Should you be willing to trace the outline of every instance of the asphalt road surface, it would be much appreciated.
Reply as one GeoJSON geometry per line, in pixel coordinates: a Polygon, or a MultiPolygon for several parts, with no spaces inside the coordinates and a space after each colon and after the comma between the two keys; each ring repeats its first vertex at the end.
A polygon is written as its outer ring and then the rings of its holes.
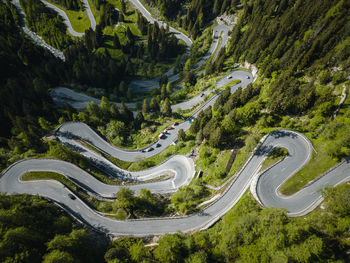
{"type": "MultiPolygon", "coordinates": [[[[160,139],[154,143],[159,143],[161,147],[149,146],[153,148],[151,152],[139,150],[127,150],[119,148],[110,144],[103,139],[87,125],[83,123],[71,122],[65,123],[60,126],[56,133],[56,135],[60,141],[71,145],[74,144],[72,137],[78,137],[85,141],[86,141],[102,151],[114,157],[124,161],[132,162],[141,159],[151,157],[160,153],[167,147],[176,141],[178,132],[181,128],[185,131],[189,129],[190,126],[189,119],[176,126],[166,135],[164,139],[160,139]]],[[[231,92],[233,92],[240,87],[245,88],[250,82],[251,84],[253,78],[250,72],[242,70],[238,70],[230,73],[219,81],[217,83],[217,87],[223,87],[234,79],[239,79],[241,83],[231,86],[231,92]]],[[[68,92],[72,97],[70,101],[69,101],[72,107],[79,108],[86,105],[90,100],[100,104],[100,101],[87,96],[87,95],[76,93],[68,89],[56,89],[52,92],[56,92],[56,96],[53,96],[57,104],[57,92],[68,92]],[[77,100],[84,100],[84,102],[80,101],[77,100]]],[[[172,109],[175,110],[179,108],[184,109],[190,109],[195,105],[203,101],[203,96],[200,94],[188,101],[172,106],[172,109]]],[[[198,110],[192,115],[192,119],[197,117],[200,111],[214,105],[215,102],[221,93],[217,93],[210,99],[198,110]]],[[[203,92],[203,94],[208,94],[210,93],[209,89],[203,92]]]]}
{"type": "MultiPolygon", "coordinates": [[[[79,109],[87,108],[86,107],[89,102],[94,102],[100,104],[101,100],[87,95],[85,94],[76,92],[68,88],[62,87],[58,87],[51,90],[50,94],[55,103],[62,106],[67,103],[74,108],[79,109]]],[[[220,88],[231,82],[233,80],[240,80],[241,82],[237,84],[231,86],[231,92],[234,92],[238,87],[242,87],[244,89],[247,85],[253,81],[253,76],[249,71],[243,70],[236,70],[229,73],[224,77],[216,83],[216,88],[220,88]]],[[[204,98],[202,94],[206,95],[210,94],[210,90],[208,89],[187,101],[177,104],[172,105],[171,107],[173,111],[180,109],[186,110],[191,108],[199,103],[203,102],[204,98]]],[[[136,108],[136,103],[124,103],[129,108],[136,108]]],[[[121,106],[121,103],[114,103],[119,107],[121,106]]],[[[137,114],[137,112],[134,113],[137,114]]]]}
{"type": "MultiPolygon", "coordinates": [[[[312,145],[303,135],[293,131],[285,130],[277,130],[264,137],[252,156],[246,163],[236,178],[222,195],[213,203],[199,212],[186,217],[164,218],[120,221],[105,217],[90,208],[80,198],[71,199],[68,195],[70,191],[60,183],[52,180],[22,181],[20,176],[29,171],[50,171],[62,174],[84,189],[90,194],[103,197],[113,197],[119,187],[102,183],[72,164],[56,160],[46,159],[30,159],[20,161],[12,165],[3,172],[0,181],[0,192],[10,194],[28,194],[44,196],[57,203],[82,222],[111,235],[128,235],[141,236],[174,233],[178,231],[187,232],[208,228],[236,204],[249,186],[260,203],[265,206],[280,207],[286,208],[290,216],[301,216],[311,211],[323,200],[319,190],[328,185],[337,185],[350,180],[350,161],[346,160],[327,173],[298,192],[288,197],[280,195],[278,191],[280,186],[308,162],[312,154],[312,145]],[[287,157],[260,174],[258,172],[264,160],[275,147],[285,147],[289,153],[287,157]]],[[[74,140],[72,135],[77,136],[89,142],[105,152],[124,160],[133,160],[152,156],[160,152],[169,143],[173,142],[177,136],[178,128],[188,129],[190,124],[187,120],[176,127],[162,143],[163,147],[155,148],[153,152],[127,151],[108,144],[86,125],[81,123],[65,123],[57,130],[57,136],[62,143],[69,144],[82,150],[82,154],[90,158],[94,158],[98,161],[104,160],[97,154],[85,148],[74,140]]],[[[165,173],[173,174],[173,177],[163,181],[158,181],[129,186],[137,192],[142,188],[148,188],[155,192],[168,192],[175,191],[180,187],[189,183],[194,174],[194,166],[191,160],[183,156],[174,156],[162,164],[151,169],[135,173],[130,173],[117,168],[116,175],[122,178],[143,181],[156,178],[165,173]]],[[[229,75],[238,74],[230,78],[226,77],[217,83],[218,87],[227,83],[233,79],[241,77],[242,83],[231,87],[232,92],[240,86],[244,87],[252,81],[252,76],[245,71],[233,71],[229,75]]],[[[218,93],[203,105],[202,109],[214,104],[219,95],[218,93]]],[[[180,107],[192,107],[196,99],[180,107]]],[[[194,119],[198,115],[199,110],[193,115],[194,119]]],[[[102,165],[110,165],[107,161],[102,165]]],[[[75,96],[70,99],[75,102],[75,96]]],[[[131,1],[140,4],[136,0],[131,1]]]]}
{"type": "MultiPolygon", "coordinates": [[[[350,162],[345,162],[323,177],[294,195],[287,197],[280,196],[277,191],[276,185],[285,180],[308,161],[312,152],[312,147],[305,137],[301,134],[286,130],[279,130],[271,133],[267,136],[246,164],[236,179],[228,188],[217,201],[199,212],[185,217],[148,219],[119,221],[105,217],[90,208],[78,198],[72,200],[67,194],[71,192],[58,182],[48,180],[38,181],[20,181],[21,175],[27,171],[48,170],[63,173],[68,177],[77,172],[82,181],[80,185],[88,189],[93,189],[92,178],[71,164],[55,160],[43,160],[35,159],[21,161],[11,166],[5,171],[0,180],[0,191],[10,194],[37,194],[53,200],[58,203],[68,211],[85,223],[110,235],[128,235],[141,236],[174,233],[178,231],[187,232],[204,229],[210,226],[235,205],[248,188],[262,163],[275,146],[288,148],[290,155],[273,168],[287,167],[289,169],[278,174],[279,178],[275,179],[271,178],[270,174],[274,175],[272,168],[261,174],[257,185],[257,191],[260,201],[265,205],[280,207],[281,203],[291,215],[303,215],[312,210],[322,199],[318,190],[328,184],[335,185],[350,179],[350,162]]],[[[104,188],[99,189],[94,190],[105,192],[104,188]]]]}

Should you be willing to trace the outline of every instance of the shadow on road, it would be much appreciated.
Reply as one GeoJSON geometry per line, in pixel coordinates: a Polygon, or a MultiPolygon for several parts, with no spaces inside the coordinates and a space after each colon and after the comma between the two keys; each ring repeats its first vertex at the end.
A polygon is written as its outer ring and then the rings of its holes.
{"type": "Polygon", "coordinates": [[[294,133],[285,131],[277,130],[278,131],[274,131],[270,133],[270,136],[274,137],[275,139],[283,137],[288,137],[295,138],[298,136],[294,133]]]}

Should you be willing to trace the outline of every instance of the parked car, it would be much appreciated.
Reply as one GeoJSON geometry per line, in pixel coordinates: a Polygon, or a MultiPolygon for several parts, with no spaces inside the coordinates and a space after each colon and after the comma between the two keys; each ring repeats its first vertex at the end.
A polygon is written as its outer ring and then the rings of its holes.
{"type": "Polygon", "coordinates": [[[232,79],[232,75],[230,75],[226,78],[228,79],[232,79]]]}
{"type": "Polygon", "coordinates": [[[174,124],[176,127],[179,123],[178,122],[174,122],[173,126],[174,124]]]}
{"type": "Polygon", "coordinates": [[[164,133],[161,133],[158,137],[159,139],[163,139],[165,137],[164,133]]]}
{"type": "Polygon", "coordinates": [[[250,79],[249,75],[248,77],[247,75],[247,79],[250,79]]]}
{"type": "Polygon", "coordinates": [[[170,126],[165,129],[168,131],[174,129],[172,126],[170,126]]]}
{"type": "Polygon", "coordinates": [[[161,147],[161,144],[157,143],[156,146],[157,148],[161,147]]]}
{"type": "Polygon", "coordinates": [[[147,152],[150,152],[154,150],[151,146],[150,148],[147,149],[147,152]]]}
{"type": "Polygon", "coordinates": [[[203,97],[204,95],[204,93],[202,93],[200,97],[203,97]]]}
{"type": "Polygon", "coordinates": [[[76,198],[75,196],[70,193],[68,193],[69,198],[73,200],[77,199],[76,198]]]}

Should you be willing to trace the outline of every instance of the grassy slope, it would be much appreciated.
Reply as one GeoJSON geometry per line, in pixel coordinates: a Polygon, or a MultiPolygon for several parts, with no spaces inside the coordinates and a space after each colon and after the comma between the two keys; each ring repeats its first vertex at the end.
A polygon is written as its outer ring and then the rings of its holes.
{"type": "Polygon", "coordinates": [[[90,21],[87,15],[87,13],[86,11],[78,10],[80,11],[69,10],[62,6],[55,3],[51,1],[47,1],[54,5],[63,10],[67,15],[71,23],[74,30],[80,33],[84,33],[85,31],[86,30],[90,28],[90,21]]]}
{"type": "MultiPolygon", "coordinates": [[[[319,137],[311,140],[317,152],[317,153],[314,152],[312,157],[308,164],[303,167],[300,171],[286,181],[284,185],[280,189],[281,193],[288,195],[292,194],[298,191],[310,181],[316,178],[337,164],[339,160],[330,156],[326,151],[328,147],[333,144],[339,140],[343,137],[339,137],[332,140],[326,140],[321,137],[319,137]]],[[[348,115],[350,108],[350,97],[348,96],[344,104],[340,110],[337,118],[348,115]]]]}

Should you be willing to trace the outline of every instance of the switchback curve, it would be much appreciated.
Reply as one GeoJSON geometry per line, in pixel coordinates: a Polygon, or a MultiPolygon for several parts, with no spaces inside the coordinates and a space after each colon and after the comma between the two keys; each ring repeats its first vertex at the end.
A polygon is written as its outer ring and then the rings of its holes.
{"type": "MultiPolygon", "coordinates": [[[[233,182],[217,201],[195,214],[184,217],[149,219],[118,221],[100,215],[85,205],[80,199],[72,200],[68,197],[69,190],[55,181],[41,181],[23,182],[19,179],[23,173],[28,170],[28,166],[20,164],[28,161],[19,162],[7,169],[0,180],[0,191],[5,193],[36,194],[49,198],[61,204],[77,217],[82,218],[84,222],[106,233],[113,235],[126,235],[141,236],[174,233],[178,231],[187,232],[208,228],[235,205],[248,188],[262,163],[274,147],[284,147],[288,149],[290,156],[279,163],[280,167],[288,166],[288,170],[282,174],[271,174],[278,180],[286,180],[295,170],[300,168],[308,162],[312,149],[309,141],[302,135],[293,131],[285,130],[278,130],[266,135],[251,157],[233,182]]],[[[307,213],[315,207],[315,203],[319,203],[322,198],[318,190],[327,184],[336,185],[350,179],[349,171],[350,163],[345,161],[331,172],[294,195],[287,198],[273,194],[277,189],[270,187],[264,187],[270,174],[273,169],[267,171],[262,174],[257,185],[259,198],[264,205],[279,206],[279,202],[288,199],[283,205],[291,215],[295,214],[302,215],[307,213]],[[264,198],[271,196],[275,203],[264,198]],[[312,194],[307,193],[312,190],[312,194]]],[[[55,171],[54,164],[49,160],[39,160],[47,163],[51,170],[55,171]]],[[[35,162],[29,170],[43,170],[35,162]]]]}

